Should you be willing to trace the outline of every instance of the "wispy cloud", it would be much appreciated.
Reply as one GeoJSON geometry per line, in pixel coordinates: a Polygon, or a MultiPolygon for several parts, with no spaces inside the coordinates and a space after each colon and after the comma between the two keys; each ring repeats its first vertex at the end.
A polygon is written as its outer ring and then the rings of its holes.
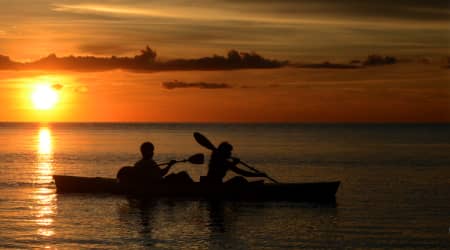
{"type": "Polygon", "coordinates": [[[179,6],[163,7],[143,6],[143,8],[131,8],[124,5],[87,4],[55,4],[51,10],[61,12],[69,12],[81,14],[84,13],[88,14],[97,13],[123,16],[134,17],[166,18],[175,19],[187,19],[193,21],[225,21],[252,22],[290,24],[307,23],[314,22],[323,23],[324,21],[287,17],[273,17],[269,15],[253,13],[250,12],[244,15],[240,14],[237,12],[221,8],[223,9],[201,7],[179,6]]]}
{"type": "Polygon", "coordinates": [[[362,60],[353,60],[349,63],[343,64],[345,63],[334,63],[327,61],[320,63],[298,64],[293,64],[291,65],[300,68],[305,68],[328,69],[359,69],[363,67],[377,66],[388,65],[393,65],[398,63],[398,59],[393,56],[385,56],[373,54],[368,56],[365,60],[361,61],[362,60]]]}
{"type": "Polygon", "coordinates": [[[186,82],[180,81],[174,80],[176,81],[171,81],[163,82],[162,85],[165,88],[170,90],[178,88],[190,88],[209,89],[222,89],[231,88],[233,87],[229,84],[225,83],[221,83],[201,82],[186,82]]]}
{"type": "Polygon", "coordinates": [[[337,63],[323,62],[325,63],[309,64],[301,64],[295,65],[295,67],[302,68],[307,68],[326,69],[354,69],[361,68],[361,66],[360,65],[352,64],[341,64],[337,63]]]}
{"type": "Polygon", "coordinates": [[[345,1],[352,3],[347,5],[326,0],[311,4],[305,1],[281,1],[269,4],[264,1],[245,1],[237,7],[225,1],[214,1],[193,6],[182,2],[176,2],[170,6],[159,3],[138,3],[131,7],[128,2],[121,4],[121,0],[113,4],[76,3],[70,4],[54,4],[52,11],[93,14],[106,14],[118,16],[181,19],[188,19],[192,21],[225,21],[250,22],[292,25],[307,24],[341,26],[365,27],[394,29],[402,27],[415,29],[426,27],[434,27],[438,25],[442,28],[446,27],[450,12],[441,10],[438,3],[427,7],[418,1],[406,4],[397,4],[387,3],[381,4],[377,1],[360,3],[360,1],[345,1]],[[374,8],[383,10],[383,16],[373,14],[374,8]]]}
{"type": "Polygon", "coordinates": [[[175,17],[173,14],[167,13],[163,11],[159,11],[147,9],[133,8],[128,7],[124,6],[111,5],[93,4],[53,4],[53,11],[70,12],[80,13],[93,12],[113,14],[123,15],[138,16],[144,16],[165,17],[175,17]]]}

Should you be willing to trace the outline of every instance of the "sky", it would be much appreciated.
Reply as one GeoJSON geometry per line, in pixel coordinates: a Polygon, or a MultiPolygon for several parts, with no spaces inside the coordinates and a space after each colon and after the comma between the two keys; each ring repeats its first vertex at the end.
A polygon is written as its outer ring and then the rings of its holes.
{"type": "Polygon", "coordinates": [[[288,66],[272,69],[198,70],[185,70],[153,72],[135,72],[125,69],[114,69],[98,72],[83,72],[79,70],[42,69],[20,70],[0,69],[0,121],[130,121],[153,122],[450,122],[449,46],[450,42],[450,9],[447,1],[426,0],[358,0],[318,0],[314,1],[298,0],[265,1],[259,0],[166,1],[122,0],[88,1],[62,0],[20,0],[10,1],[0,0],[0,54],[18,62],[35,61],[53,53],[60,57],[72,55],[103,57],[117,56],[132,57],[148,45],[157,52],[157,58],[162,61],[180,58],[197,58],[215,55],[225,55],[231,49],[247,52],[256,52],[267,58],[290,62],[288,66]],[[53,86],[59,97],[54,107],[48,110],[37,110],[30,99],[37,85],[53,86]],[[363,62],[371,54],[396,57],[395,65],[364,66],[363,62]],[[350,60],[358,60],[356,69],[321,67],[323,61],[347,65],[350,60]],[[298,67],[313,64],[317,66],[311,67],[298,67]]]}
{"type": "Polygon", "coordinates": [[[31,60],[53,53],[58,55],[81,54],[108,55],[128,55],[133,54],[147,44],[157,49],[161,55],[169,58],[184,57],[196,57],[218,53],[223,53],[230,49],[260,52],[267,56],[291,60],[304,60],[308,58],[349,58],[357,56],[364,56],[370,53],[392,53],[406,55],[435,55],[448,54],[450,9],[446,0],[344,0],[340,1],[328,0],[286,0],[274,1],[252,0],[234,1],[228,0],[170,1],[120,0],[86,1],[62,0],[0,0],[0,53],[19,60],[31,60]]]}

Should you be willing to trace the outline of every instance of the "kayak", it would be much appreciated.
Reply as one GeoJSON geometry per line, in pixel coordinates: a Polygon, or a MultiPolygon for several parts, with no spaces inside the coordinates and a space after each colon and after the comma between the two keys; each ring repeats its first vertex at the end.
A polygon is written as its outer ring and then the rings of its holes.
{"type": "Polygon", "coordinates": [[[59,175],[53,175],[57,193],[61,194],[66,193],[91,193],[89,194],[103,193],[129,195],[139,196],[143,198],[173,197],[186,198],[198,198],[236,200],[258,200],[267,201],[274,200],[297,201],[335,201],[335,196],[341,181],[300,183],[273,183],[253,182],[243,185],[230,185],[224,184],[211,186],[206,183],[200,182],[185,183],[179,185],[171,183],[162,183],[150,185],[136,189],[131,190],[122,186],[117,180],[112,178],[90,177],[86,177],[59,175]]]}

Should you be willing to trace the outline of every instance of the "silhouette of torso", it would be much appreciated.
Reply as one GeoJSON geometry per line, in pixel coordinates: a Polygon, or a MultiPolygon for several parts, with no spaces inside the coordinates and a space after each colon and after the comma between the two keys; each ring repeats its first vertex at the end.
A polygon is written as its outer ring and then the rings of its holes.
{"type": "Polygon", "coordinates": [[[223,179],[226,175],[227,171],[234,166],[232,162],[231,162],[225,157],[218,153],[213,153],[211,156],[210,163],[209,161],[208,171],[207,175],[208,181],[212,182],[221,183],[223,179]]]}
{"type": "Polygon", "coordinates": [[[135,166],[137,173],[137,177],[140,179],[147,180],[151,182],[160,181],[162,180],[161,171],[162,170],[158,167],[156,162],[152,159],[142,159],[137,162],[136,162],[134,166],[135,166]]]}

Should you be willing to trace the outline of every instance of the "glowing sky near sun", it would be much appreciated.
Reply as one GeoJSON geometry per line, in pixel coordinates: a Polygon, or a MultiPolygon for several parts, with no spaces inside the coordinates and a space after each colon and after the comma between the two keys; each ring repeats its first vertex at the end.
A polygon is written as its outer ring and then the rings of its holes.
{"type": "Polygon", "coordinates": [[[126,121],[153,122],[399,122],[429,122],[450,121],[450,90],[446,70],[435,64],[426,64],[410,63],[390,66],[351,70],[337,70],[285,68],[268,70],[263,69],[231,71],[186,71],[149,73],[136,73],[118,70],[101,72],[61,72],[43,76],[41,72],[22,72],[22,77],[17,77],[17,72],[11,71],[4,72],[0,77],[3,90],[0,94],[0,104],[3,108],[0,117],[3,121],[126,121]],[[43,82],[59,83],[58,101],[53,108],[45,110],[37,110],[30,99],[37,85],[43,82]],[[205,89],[196,86],[167,89],[162,83],[174,79],[190,83],[200,82],[211,83],[225,82],[231,86],[227,88],[205,89]]]}

